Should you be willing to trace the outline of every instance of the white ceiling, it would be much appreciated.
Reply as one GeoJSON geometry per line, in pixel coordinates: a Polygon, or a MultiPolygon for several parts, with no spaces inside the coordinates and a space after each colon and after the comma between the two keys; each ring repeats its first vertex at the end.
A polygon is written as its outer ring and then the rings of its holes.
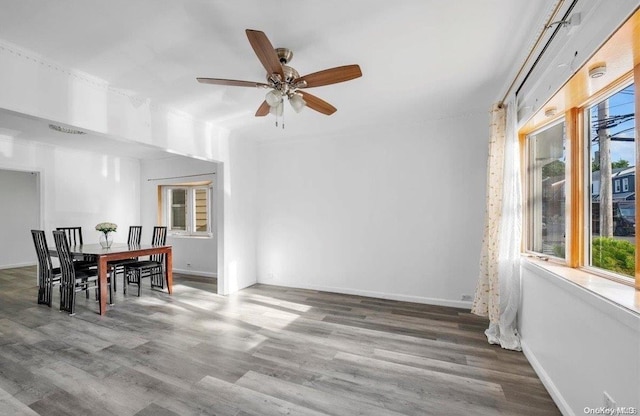
{"type": "Polygon", "coordinates": [[[324,133],[356,126],[385,122],[392,123],[444,117],[467,112],[488,111],[491,103],[500,99],[535,35],[549,1],[481,0],[350,0],[299,1],[291,0],[108,0],[0,0],[0,38],[36,53],[63,66],[88,73],[107,81],[111,86],[139,97],[189,113],[197,118],[261,138],[278,136],[281,132],[274,128],[272,116],[256,119],[253,115],[266,94],[262,89],[205,85],[196,83],[195,77],[211,77],[264,82],[265,72],[246,39],[245,28],[263,30],[275,47],[288,47],[295,52],[290,65],[303,74],[341,65],[357,63],[362,67],[363,77],[349,82],[308,90],[339,108],[335,114],[328,117],[307,109],[301,115],[285,110],[287,134],[324,133]]]}

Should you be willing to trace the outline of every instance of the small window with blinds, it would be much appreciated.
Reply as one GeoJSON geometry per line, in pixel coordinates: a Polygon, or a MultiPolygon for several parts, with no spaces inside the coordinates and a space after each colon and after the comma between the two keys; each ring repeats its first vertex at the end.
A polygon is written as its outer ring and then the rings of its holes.
{"type": "Polygon", "coordinates": [[[211,217],[211,189],[210,185],[180,185],[178,186],[161,186],[162,208],[164,221],[170,234],[185,236],[212,236],[211,217]]]}

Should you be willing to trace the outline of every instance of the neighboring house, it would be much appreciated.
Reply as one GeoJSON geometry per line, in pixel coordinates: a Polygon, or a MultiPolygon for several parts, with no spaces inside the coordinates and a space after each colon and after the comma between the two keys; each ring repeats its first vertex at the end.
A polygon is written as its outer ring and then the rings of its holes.
{"type": "MultiPolygon", "coordinates": [[[[631,200],[635,200],[635,166],[628,166],[630,167],[612,169],[612,196],[614,201],[631,200]]],[[[592,178],[591,191],[592,201],[596,202],[600,200],[600,171],[594,171],[592,174],[592,178]]]]}
{"type": "MultiPolygon", "coordinates": [[[[621,236],[635,235],[635,166],[612,169],[612,192],[614,227],[614,235],[621,236]]],[[[592,174],[591,197],[592,201],[592,229],[595,233],[599,233],[600,211],[600,171],[594,171],[592,174]]]]}

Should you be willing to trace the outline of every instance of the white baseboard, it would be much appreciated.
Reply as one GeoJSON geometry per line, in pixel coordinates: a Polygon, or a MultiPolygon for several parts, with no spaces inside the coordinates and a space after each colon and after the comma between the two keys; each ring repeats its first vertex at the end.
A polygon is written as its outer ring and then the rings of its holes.
{"type": "Polygon", "coordinates": [[[395,294],[338,287],[333,287],[298,284],[287,284],[287,283],[268,279],[266,280],[260,279],[257,283],[261,284],[274,285],[302,289],[315,290],[319,291],[362,296],[383,299],[393,300],[417,303],[441,306],[445,306],[466,309],[471,309],[472,302],[433,298],[415,296],[399,294],[395,294]]]}
{"type": "Polygon", "coordinates": [[[525,341],[521,339],[522,350],[525,356],[540,379],[552,398],[554,402],[564,416],[575,416],[575,414],[565,400],[560,392],[535,356],[532,350],[528,346],[525,341]]]}
{"type": "Polygon", "coordinates": [[[5,269],[19,268],[21,267],[34,266],[38,264],[35,262],[27,262],[25,263],[21,263],[5,265],[0,265],[0,270],[5,269]]]}
{"type": "Polygon", "coordinates": [[[189,275],[206,277],[217,278],[217,273],[211,272],[198,271],[190,270],[185,270],[181,269],[173,268],[173,272],[183,274],[189,275]]]}

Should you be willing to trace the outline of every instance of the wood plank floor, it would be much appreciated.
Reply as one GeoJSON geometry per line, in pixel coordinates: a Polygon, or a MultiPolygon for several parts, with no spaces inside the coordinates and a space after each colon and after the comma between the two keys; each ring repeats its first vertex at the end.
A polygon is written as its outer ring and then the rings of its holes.
{"type": "Polygon", "coordinates": [[[559,415],[559,411],[522,354],[487,344],[483,332],[488,322],[459,309],[261,285],[257,285],[226,298],[216,294],[215,280],[176,275],[173,295],[150,290],[145,280],[141,297],[118,293],[106,316],[97,315],[98,303],[80,296],[75,317],[36,303],[35,267],[0,270],[0,415],[245,415],[541,415],[559,415]]]}

